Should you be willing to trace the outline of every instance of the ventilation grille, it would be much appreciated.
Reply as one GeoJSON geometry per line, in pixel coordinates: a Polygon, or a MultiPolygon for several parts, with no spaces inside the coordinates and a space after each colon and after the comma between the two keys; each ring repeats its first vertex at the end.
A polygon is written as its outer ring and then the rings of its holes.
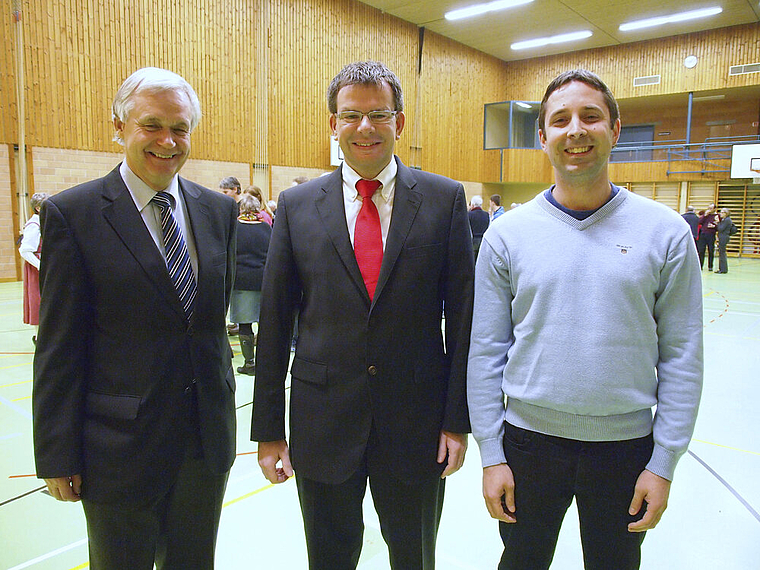
{"type": "Polygon", "coordinates": [[[729,76],[744,74],[760,72],[760,63],[751,63],[753,64],[738,65],[730,66],[729,71],[729,76]]]}
{"type": "Polygon", "coordinates": [[[659,75],[654,75],[650,76],[646,76],[638,77],[634,78],[634,87],[649,85],[653,85],[660,84],[661,76],[659,75]]]}

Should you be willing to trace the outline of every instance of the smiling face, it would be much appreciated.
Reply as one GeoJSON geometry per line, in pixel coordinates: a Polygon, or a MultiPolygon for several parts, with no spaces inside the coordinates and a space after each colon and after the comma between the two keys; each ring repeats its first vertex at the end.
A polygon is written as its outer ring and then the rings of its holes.
{"type": "Polygon", "coordinates": [[[618,140],[620,129],[619,119],[612,124],[609,111],[602,93],[584,82],[571,81],[553,92],[546,101],[546,111],[545,128],[539,131],[540,142],[553,167],[557,184],[578,185],[608,185],[607,172],[607,164],[611,150],[618,140]]]}
{"type": "MultiPolygon", "coordinates": [[[[346,162],[363,178],[373,179],[388,165],[393,156],[395,141],[401,134],[405,120],[403,112],[398,112],[388,123],[378,124],[372,123],[367,116],[363,116],[360,122],[352,124],[346,123],[337,118],[334,114],[330,116],[330,128],[337,137],[346,162]]],[[[382,110],[395,111],[392,90],[386,82],[380,87],[375,85],[353,84],[341,88],[337,95],[337,113],[349,110],[365,113],[382,110]]]]}
{"type": "Polygon", "coordinates": [[[119,136],[124,142],[126,162],[130,169],[153,190],[160,191],[165,189],[187,160],[190,152],[190,130],[192,109],[188,98],[183,92],[176,90],[166,90],[150,91],[145,90],[132,95],[132,107],[125,121],[114,118],[114,126],[119,136]]]}

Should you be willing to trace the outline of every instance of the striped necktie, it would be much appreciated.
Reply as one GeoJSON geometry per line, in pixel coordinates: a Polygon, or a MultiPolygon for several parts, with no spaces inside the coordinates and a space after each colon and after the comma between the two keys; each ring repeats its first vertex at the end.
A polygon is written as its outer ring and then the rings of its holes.
{"type": "Polygon", "coordinates": [[[161,222],[164,239],[167,267],[172,281],[177,291],[187,319],[191,318],[197,291],[197,287],[186,244],[172,211],[173,197],[166,192],[159,192],[150,200],[158,205],[161,211],[161,222]]]}

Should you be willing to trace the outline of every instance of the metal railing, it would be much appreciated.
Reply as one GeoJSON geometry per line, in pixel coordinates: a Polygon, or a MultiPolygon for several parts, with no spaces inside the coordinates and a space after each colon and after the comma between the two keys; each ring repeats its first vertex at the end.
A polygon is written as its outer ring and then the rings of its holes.
{"type": "Polygon", "coordinates": [[[720,161],[730,160],[733,146],[739,144],[751,144],[760,142],[760,134],[734,137],[717,137],[707,138],[704,142],[688,144],[683,140],[654,141],[650,143],[633,142],[629,143],[619,143],[612,151],[610,161],[618,163],[641,162],[668,162],[668,174],[695,173],[723,173],[730,172],[730,165],[720,161]],[[699,163],[687,165],[691,168],[687,170],[675,170],[679,163],[683,164],[683,168],[687,168],[686,163],[699,163]]]}

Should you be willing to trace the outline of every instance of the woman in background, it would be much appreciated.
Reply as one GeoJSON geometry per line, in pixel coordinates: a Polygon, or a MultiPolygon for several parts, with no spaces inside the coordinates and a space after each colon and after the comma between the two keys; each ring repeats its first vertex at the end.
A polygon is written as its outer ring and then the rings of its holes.
{"type": "MultiPolygon", "coordinates": [[[[40,301],[39,276],[41,236],[40,227],[39,213],[42,202],[48,198],[49,194],[42,192],[33,194],[30,201],[34,213],[25,224],[19,250],[20,255],[24,259],[23,278],[23,323],[36,326],[39,324],[39,311],[40,301]]],[[[36,333],[32,338],[32,342],[36,345],[36,333]]]]}
{"type": "Polygon", "coordinates": [[[730,210],[727,208],[722,208],[720,212],[720,220],[717,225],[719,264],[719,269],[715,272],[722,274],[728,273],[727,254],[727,246],[730,239],[732,229],[734,225],[730,217],[730,210]]]}
{"type": "Polygon", "coordinates": [[[263,199],[261,190],[258,186],[252,185],[245,188],[245,193],[251,195],[256,198],[261,206],[259,212],[263,220],[271,227],[273,223],[274,215],[269,206],[263,199]]]}
{"type": "Polygon", "coordinates": [[[260,309],[262,280],[271,234],[271,226],[265,222],[260,212],[261,203],[253,196],[245,192],[238,203],[240,212],[238,219],[236,274],[230,304],[230,320],[235,323],[239,323],[239,333],[240,345],[244,360],[244,366],[236,368],[239,374],[255,375],[254,347],[256,343],[252,323],[258,323],[260,309]]]}

